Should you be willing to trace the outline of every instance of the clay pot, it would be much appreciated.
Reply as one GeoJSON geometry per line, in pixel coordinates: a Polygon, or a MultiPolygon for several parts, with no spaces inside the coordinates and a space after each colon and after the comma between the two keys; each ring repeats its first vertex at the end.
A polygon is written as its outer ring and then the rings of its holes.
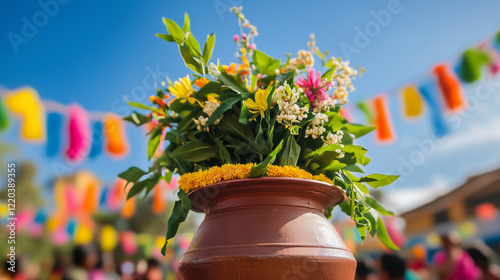
{"type": "Polygon", "coordinates": [[[276,178],[265,177],[225,181],[192,191],[189,195],[193,202],[193,210],[206,213],[205,218],[180,262],[179,269],[182,280],[263,280],[267,279],[278,280],[320,279],[343,280],[354,279],[356,262],[352,254],[345,245],[334,228],[324,215],[325,208],[336,205],[344,200],[344,192],[339,188],[319,181],[290,178],[276,178]]]}

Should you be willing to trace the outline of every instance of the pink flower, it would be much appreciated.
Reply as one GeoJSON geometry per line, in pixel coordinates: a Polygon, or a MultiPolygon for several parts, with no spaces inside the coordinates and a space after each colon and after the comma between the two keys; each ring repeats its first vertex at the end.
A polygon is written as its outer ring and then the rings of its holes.
{"type": "Polygon", "coordinates": [[[329,83],[322,79],[321,78],[321,71],[317,71],[315,74],[315,70],[309,67],[308,71],[308,75],[307,80],[300,76],[296,84],[304,89],[304,91],[310,102],[313,107],[316,107],[317,102],[325,100],[328,96],[326,92],[328,88],[329,83]]]}
{"type": "Polygon", "coordinates": [[[253,44],[250,44],[249,48],[251,49],[255,49],[256,48],[256,44],[255,43],[251,43],[253,44]]]}
{"type": "Polygon", "coordinates": [[[234,35],[233,38],[235,42],[238,42],[239,40],[239,35],[234,35]]]}

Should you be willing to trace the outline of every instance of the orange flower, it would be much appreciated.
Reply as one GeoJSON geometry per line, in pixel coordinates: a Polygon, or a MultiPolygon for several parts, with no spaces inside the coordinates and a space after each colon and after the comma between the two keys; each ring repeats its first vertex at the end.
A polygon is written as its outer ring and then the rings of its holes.
{"type": "Polygon", "coordinates": [[[228,74],[232,75],[237,74],[236,68],[236,64],[235,63],[231,63],[230,66],[224,65],[222,66],[223,68],[226,72],[228,74]]]}
{"type": "Polygon", "coordinates": [[[209,79],[208,79],[204,77],[203,77],[201,78],[200,78],[195,81],[195,85],[200,88],[201,88],[208,83],[209,83],[209,79]]]}

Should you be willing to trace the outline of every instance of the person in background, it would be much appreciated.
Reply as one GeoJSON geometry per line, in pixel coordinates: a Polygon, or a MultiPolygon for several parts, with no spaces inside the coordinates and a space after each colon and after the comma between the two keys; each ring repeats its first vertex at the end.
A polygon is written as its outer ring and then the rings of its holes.
{"type": "Polygon", "coordinates": [[[481,280],[500,280],[500,268],[496,265],[492,264],[492,259],[494,255],[493,251],[485,244],[483,242],[479,243],[475,243],[472,247],[467,248],[467,252],[474,262],[475,265],[481,270],[482,274],[481,280]]]}
{"type": "Polygon", "coordinates": [[[379,265],[380,267],[379,272],[379,276],[381,280],[417,280],[421,279],[412,274],[413,273],[408,273],[407,268],[406,261],[398,255],[386,253],[380,256],[379,261],[379,265]]]}
{"type": "Polygon", "coordinates": [[[358,260],[356,269],[355,280],[376,280],[377,278],[374,274],[371,266],[371,262],[367,260],[358,260]]]}
{"type": "Polygon", "coordinates": [[[433,261],[435,270],[440,279],[445,280],[477,280],[480,276],[480,272],[475,265],[473,261],[466,251],[460,247],[458,237],[453,233],[449,233],[449,234],[441,236],[441,239],[443,250],[437,252],[434,256],[433,261]]]}
{"type": "Polygon", "coordinates": [[[76,247],[73,252],[73,265],[69,267],[65,274],[64,279],[79,280],[86,280],[90,279],[89,271],[93,270],[96,266],[98,262],[99,258],[97,251],[93,245],[90,244],[86,245],[80,245],[76,247]]]}
{"type": "Polygon", "coordinates": [[[161,269],[160,264],[156,259],[149,259],[147,262],[147,270],[146,270],[142,279],[145,280],[159,280],[163,279],[163,273],[161,269]]]}

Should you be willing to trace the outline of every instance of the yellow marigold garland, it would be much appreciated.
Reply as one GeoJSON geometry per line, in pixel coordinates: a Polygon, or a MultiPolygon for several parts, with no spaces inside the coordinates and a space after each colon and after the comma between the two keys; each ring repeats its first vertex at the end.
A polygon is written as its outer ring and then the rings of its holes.
{"type": "MultiPolygon", "coordinates": [[[[224,164],[226,165],[212,167],[206,170],[200,170],[200,171],[183,174],[178,182],[180,189],[187,193],[195,189],[227,180],[248,178],[247,177],[253,164],[249,164],[224,164]]],[[[326,182],[330,184],[333,184],[332,180],[322,174],[318,175],[314,175],[298,167],[290,166],[279,166],[271,165],[267,173],[267,177],[289,177],[294,178],[309,179],[326,182]]]]}

